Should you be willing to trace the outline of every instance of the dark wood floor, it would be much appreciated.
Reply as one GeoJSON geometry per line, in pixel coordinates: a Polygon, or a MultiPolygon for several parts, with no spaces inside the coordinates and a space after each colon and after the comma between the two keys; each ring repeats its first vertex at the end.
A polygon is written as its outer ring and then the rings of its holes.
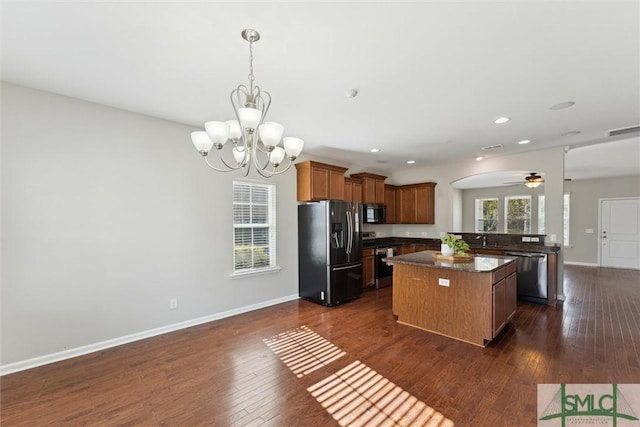
{"type": "MultiPolygon", "coordinates": [[[[391,288],[365,292],[360,299],[336,308],[326,308],[304,301],[295,301],[7,376],[2,378],[0,423],[5,426],[82,425],[162,425],[185,426],[208,425],[333,426],[349,424],[349,418],[333,419],[325,397],[313,396],[326,379],[340,371],[372,370],[393,386],[408,393],[457,426],[527,426],[536,424],[537,383],[640,383],[640,271],[565,266],[566,301],[554,308],[519,301],[517,315],[496,340],[484,349],[395,323],[391,310],[391,288]],[[278,334],[304,327],[324,339],[309,340],[326,346],[331,355],[320,366],[300,375],[282,353],[276,353],[278,334]]],[[[376,419],[364,425],[388,425],[376,419]]]]}

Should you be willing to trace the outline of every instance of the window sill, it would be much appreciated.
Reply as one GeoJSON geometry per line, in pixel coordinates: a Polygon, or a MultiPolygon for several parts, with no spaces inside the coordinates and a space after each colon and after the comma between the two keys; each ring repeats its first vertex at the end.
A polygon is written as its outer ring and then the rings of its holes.
{"type": "Polygon", "coordinates": [[[232,279],[238,279],[248,277],[261,275],[275,273],[279,272],[282,268],[279,266],[270,267],[262,269],[254,270],[233,273],[228,276],[232,279]]]}

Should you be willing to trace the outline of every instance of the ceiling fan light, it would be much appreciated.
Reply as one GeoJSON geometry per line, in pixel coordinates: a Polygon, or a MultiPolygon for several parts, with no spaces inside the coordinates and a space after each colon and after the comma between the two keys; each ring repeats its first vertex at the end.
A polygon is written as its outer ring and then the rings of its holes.
{"type": "Polygon", "coordinates": [[[295,137],[285,137],[283,140],[284,149],[289,157],[298,157],[303,150],[304,142],[302,139],[295,137]]]}
{"type": "Polygon", "coordinates": [[[532,189],[537,187],[542,184],[542,181],[529,181],[523,184],[529,188],[533,188],[532,189]]]}
{"type": "Polygon", "coordinates": [[[210,121],[205,123],[205,129],[208,136],[214,144],[225,144],[229,137],[230,130],[228,123],[219,121],[210,121]]]}
{"type": "Polygon", "coordinates": [[[282,137],[284,131],[284,127],[280,124],[275,122],[267,122],[260,125],[258,129],[260,138],[266,147],[274,147],[278,145],[282,137]]]}

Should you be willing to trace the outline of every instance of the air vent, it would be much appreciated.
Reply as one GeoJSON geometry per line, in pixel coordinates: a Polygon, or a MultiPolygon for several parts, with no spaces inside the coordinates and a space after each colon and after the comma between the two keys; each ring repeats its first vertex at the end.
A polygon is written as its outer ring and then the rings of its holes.
{"type": "Polygon", "coordinates": [[[496,144],[494,145],[482,147],[482,150],[487,151],[501,148],[504,146],[501,144],[496,144]]]}
{"type": "Polygon", "coordinates": [[[611,136],[615,136],[633,133],[640,132],[640,125],[636,126],[632,126],[632,127],[618,129],[609,131],[608,134],[611,138],[611,136]]]}

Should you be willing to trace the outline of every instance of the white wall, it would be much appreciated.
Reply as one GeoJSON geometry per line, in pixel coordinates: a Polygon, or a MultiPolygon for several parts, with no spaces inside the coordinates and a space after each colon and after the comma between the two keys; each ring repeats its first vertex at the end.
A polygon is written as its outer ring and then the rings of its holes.
{"type": "Polygon", "coordinates": [[[1,365],[8,364],[253,305],[297,295],[297,213],[295,168],[278,178],[268,180],[277,184],[278,260],[281,272],[232,280],[232,180],[241,177],[239,173],[222,174],[208,169],[189,141],[192,127],[9,84],[2,84],[2,336],[1,365]],[[178,298],[178,310],[169,310],[169,298],[178,298]]]}
{"type": "Polygon", "coordinates": [[[565,251],[565,261],[590,264],[598,264],[598,247],[600,243],[598,218],[599,206],[599,199],[610,198],[640,197],[640,176],[632,176],[573,181],[565,184],[565,191],[570,194],[570,229],[569,233],[570,245],[565,251]],[[593,229],[593,233],[587,233],[585,229],[593,229]]]}

